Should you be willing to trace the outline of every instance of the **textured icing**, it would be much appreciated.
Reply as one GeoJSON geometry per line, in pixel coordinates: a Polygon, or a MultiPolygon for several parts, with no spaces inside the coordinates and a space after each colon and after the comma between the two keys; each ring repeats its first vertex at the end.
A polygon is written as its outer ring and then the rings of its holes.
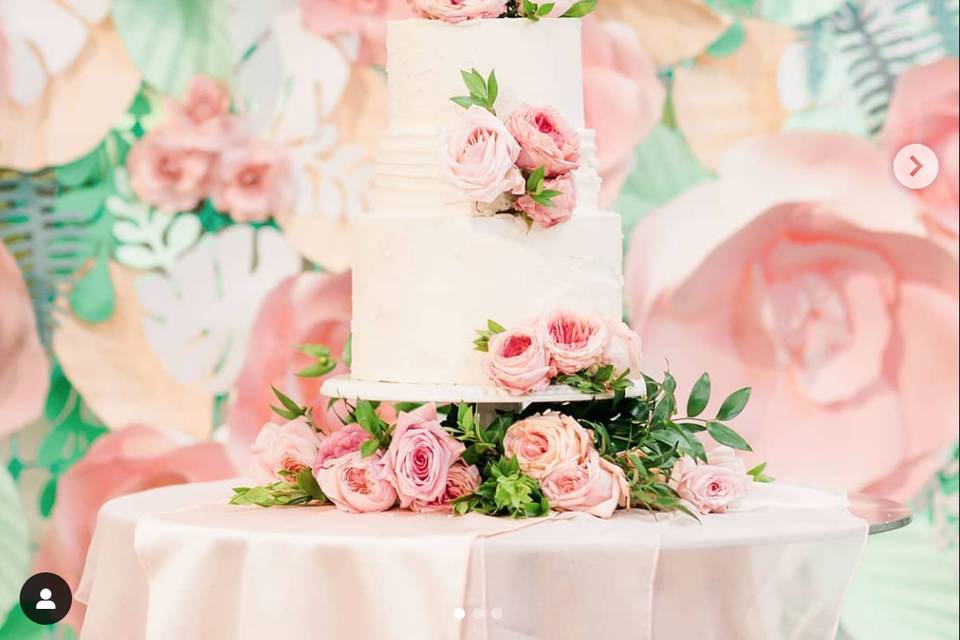
{"type": "Polygon", "coordinates": [[[488,384],[481,367],[482,355],[472,349],[475,331],[491,318],[509,327],[561,307],[618,318],[622,314],[621,235],[619,216],[609,213],[578,217],[551,229],[528,228],[521,220],[508,216],[476,218],[422,215],[418,217],[365,217],[356,221],[353,308],[352,377],[362,380],[415,383],[488,384]]]}

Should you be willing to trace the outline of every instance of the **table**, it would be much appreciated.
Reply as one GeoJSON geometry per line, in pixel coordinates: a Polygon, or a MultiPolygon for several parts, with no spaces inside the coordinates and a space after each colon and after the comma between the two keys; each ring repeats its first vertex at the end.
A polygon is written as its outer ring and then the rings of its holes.
{"type": "MultiPolygon", "coordinates": [[[[833,638],[846,590],[857,564],[871,522],[852,514],[843,497],[796,487],[769,485],[754,493],[741,511],[704,517],[700,524],[687,517],[654,517],[640,512],[618,513],[609,522],[578,514],[528,521],[404,513],[345,515],[327,507],[261,509],[225,505],[231,490],[240,480],[166,487],[115,499],[103,506],[76,600],[89,605],[80,640],[312,637],[362,639],[452,638],[504,640],[606,638],[706,639],[833,638]]],[[[882,513],[891,506],[857,497],[850,506],[882,513]]]]}

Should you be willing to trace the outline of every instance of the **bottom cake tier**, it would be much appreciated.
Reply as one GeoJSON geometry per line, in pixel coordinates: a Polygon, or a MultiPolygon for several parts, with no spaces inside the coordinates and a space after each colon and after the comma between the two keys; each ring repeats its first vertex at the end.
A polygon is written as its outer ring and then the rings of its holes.
{"type": "Polygon", "coordinates": [[[509,327],[562,308],[616,318],[622,314],[622,234],[619,216],[611,212],[577,217],[550,229],[529,228],[522,220],[509,216],[485,217],[365,217],[355,221],[351,376],[358,380],[429,384],[488,384],[481,365],[483,355],[472,348],[477,329],[483,328],[489,318],[509,327]]]}

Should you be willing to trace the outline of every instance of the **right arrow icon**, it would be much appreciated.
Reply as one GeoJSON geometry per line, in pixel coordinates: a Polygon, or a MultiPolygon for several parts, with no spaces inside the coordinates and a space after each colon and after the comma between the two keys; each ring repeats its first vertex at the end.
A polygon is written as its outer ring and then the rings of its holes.
{"type": "Polygon", "coordinates": [[[934,182],[939,172],[939,160],[931,149],[921,144],[910,144],[899,150],[894,159],[893,166],[893,171],[896,178],[904,187],[914,190],[924,189],[934,182]]]}
{"type": "Polygon", "coordinates": [[[912,154],[909,159],[912,160],[916,167],[910,172],[910,177],[915,177],[918,172],[923,168],[923,164],[912,154]]]}

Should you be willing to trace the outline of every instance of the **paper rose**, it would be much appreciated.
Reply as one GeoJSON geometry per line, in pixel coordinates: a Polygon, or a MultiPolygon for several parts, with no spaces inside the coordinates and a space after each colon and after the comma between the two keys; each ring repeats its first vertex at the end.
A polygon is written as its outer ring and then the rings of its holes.
{"type": "Polygon", "coordinates": [[[286,211],[291,204],[293,186],[289,159],[283,149],[271,143],[257,139],[250,139],[245,142],[228,148],[221,153],[215,167],[211,182],[211,199],[217,209],[228,213],[232,219],[238,222],[262,221],[286,211]]]}
{"type": "Polygon", "coordinates": [[[130,185],[140,200],[165,212],[172,213],[193,210],[206,196],[212,156],[205,152],[184,147],[168,132],[158,130],[148,134],[133,145],[128,154],[126,164],[130,179],[130,185]]]}
{"type": "Polygon", "coordinates": [[[538,480],[549,474],[558,466],[569,463],[579,465],[585,462],[591,453],[595,451],[591,433],[585,429],[574,419],[559,413],[549,411],[544,413],[535,415],[515,423],[508,428],[503,441],[504,453],[506,457],[516,457],[523,473],[538,480]]]}
{"type": "Polygon", "coordinates": [[[425,18],[436,19],[451,23],[458,23],[467,20],[490,18],[497,18],[506,13],[507,9],[507,0],[410,0],[411,4],[416,12],[425,18]]]}
{"type": "Polygon", "coordinates": [[[397,501],[397,494],[392,485],[382,477],[383,473],[381,455],[375,454],[364,458],[358,451],[346,455],[328,460],[316,473],[316,479],[322,491],[337,508],[348,513],[368,513],[390,510],[397,501]]]}
{"type": "Polygon", "coordinates": [[[745,465],[726,447],[718,447],[707,453],[708,464],[699,463],[691,458],[684,457],[677,461],[672,470],[671,480],[680,498],[692,504],[701,514],[716,513],[723,513],[732,506],[750,490],[754,479],[746,473],[745,465]]]}
{"type": "Polygon", "coordinates": [[[400,412],[390,444],[384,456],[384,475],[397,491],[402,509],[409,507],[414,500],[429,502],[437,500],[446,490],[449,468],[465,449],[464,445],[445,431],[439,422],[435,405],[429,404],[410,412],[400,412]]]}
{"type": "Polygon", "coordinates": [[[520,147],[502,123],[488,111],[478,106],[471,106],[463,115],[457,127],[449,132],[444,142],[442,155],[443,159],[441,170],[446,180],[452,185],[478,202],[492,203],[505,193],[522,194],[525,189],[525,180],[515,164],[520,153],[520,147]]]}
{"type": "Polygon", "coordinates": [[[564,175],[579,168],[580,146],[578,134],[569,126],[558,112],[548,107],[539,108],[523,105],[512,112],[507,120],[507,129],[520,146],[521,150],[516,162],[520,168],[532,171],[544,166],[546,177],[554,177],[564,175]]]}
{"type": "Polygon", "coordinates": [[[235,118],[230,116],[230,94],[222,82],[206,76],[196,76],[189,83],[180,101],[171,100],[167,105],[170,115],[169,132],[178,145],[186,148],[210,152],[218,152],[225,148],[238,133],[238,126],[235,118]]]}
{"type": "Polygon", "coordinates": [[[524,195],[517,199],[516,205],[518,209],[531,218],[534,223],[544,228],[548,228],[569,220],[576,205],[576,188],[571,174],[555,178],[544,180],[544,190],[558,190],[559,194],[552,199],[552,206],[548,207],[537,203],[528,195],[524,195]]]}
{"type": "Polygon", "coordinates": [[[341,35],[359,36],[360,42],[357,63],[365,65],[384,66],[386,61],[386,27],[388,20],[396,20],[413,17],[411,8],[406,0],[300,0],[299,5],[303,23],[306,29],[324,38],[341,35]]]}
{"type": "Polygon", "coordinates": [[[907,70],[899,76],[891,103],[883,133],[884,146],[890,163],[902,147],[919,142],[933,150],[940,162],[940,171],[932,184],[924,189],[913,192],[923,204],[923,220],[933,236],[944,241],[956,255],[960,231],[960,179],[958,165],[960,128],[960,63],[956,58],[947,58],[931,64],[907,70]]]}
{"type": "Polygon", "coordinates": [[[566,311],[561,311],[547,318],[542,327],[543,341],[559,372],[563,374],[572,374],[602,363],[603,357],[609,338],[609,328],[603,319],[593,315],[579,315],[566,311]]]}
{"type": "Polygon", "coordinates": [[[584,461],[569,460],[555,467],[540,480],[541,487],[552,508],[559,511],[583,511],[602,518],[609,518],[618,506],[626,506],[629,498],[629,486],[623,471],[620,467],[600,457],[596,451],[591,451],[584,461]]]}
{"type": "Polygon", "coordinates": [[[286,471],[295,475],[304,469],[313,467],[320,442],[319,436],[303,417],[282,424],[270,423],[264,425],[251,448],[251,453],[257,463],[259,480],[266,483],[286,479],[279,475],[279,471],[286,471]]]}
{"type": "Polygon", "coordinates": [[[456,461],[448,470],[445,492],[437,499],[431,502],[425,502],[415,499],[411,505],[411,510],[419,512],[451,512],[453,501],[463,496],[471,494],[479,487],[481,479],[478,468],[474,465],[467,465],[460,461],[456,461]]]}
{"type": "Polygon", "coordinates": [[[484,365],[485,372],[495,384],[517,395],[545,388],[556,373],[536,325],[500,332],[490,338],[484,365]]]}
{"type": "Polygon", "coordinates": [[[370,435],[357,424],[350,424],[324,437],[317,448],[315,460],[313,466],[315,473],[328,461],[360,450],[362,443],[370,439],[370,435]]]}
{"type": "Polygon", "coordinates": [[[629,369],[632,374],[639,375],[642,357],[640,336],[621,320],[613,319],[608,322],[609,333],[610,337],[604,352],[602,360],[606,363],[614,365],[614,370],[619,373],[629,369]]]}

